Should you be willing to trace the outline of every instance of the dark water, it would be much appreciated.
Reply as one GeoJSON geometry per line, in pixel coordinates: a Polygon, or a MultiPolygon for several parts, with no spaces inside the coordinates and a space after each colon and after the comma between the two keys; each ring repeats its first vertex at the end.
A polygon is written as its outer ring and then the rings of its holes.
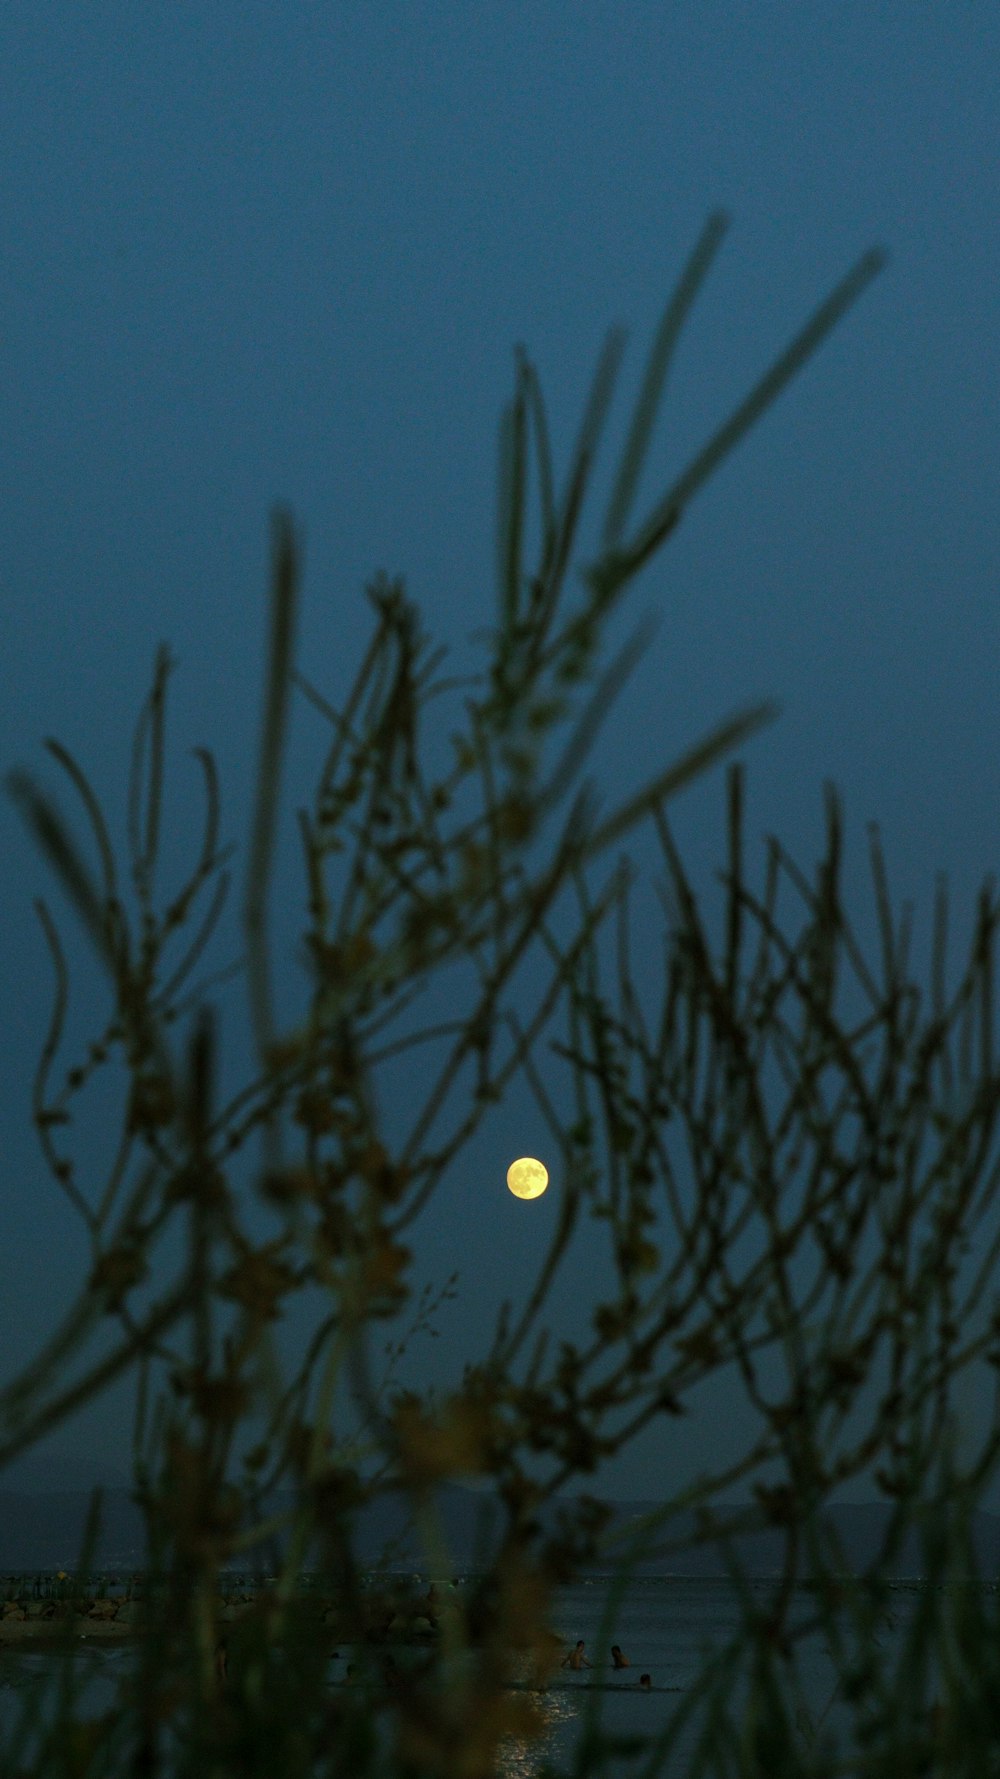
{"type": "MultiPolygon", "coordinates": [[[[562,1592],[555,1616],[555,1627],[570,1646],[583,1637],[592,1670],[578,1674],[564,1670],[542,1698],[548,1727],[542,1745],[508,1750],[505,1779],[531,1779],[545,1755],[556,1765],[569,1763],[582,1730],[597,1727],[611,1737],[640,1738],[652,1744],[665,1734],[680,1714],[691,1713],[693,1690],[709,1664],[721,1657],[737,1637],[742,1616],[730,1582],[686,1579],[633,1582],[620,1602],[616,1602],[605,1578],[595,1578],[562,1592]],[[628,1670],[614,1671],[610,1645],[617,1643],[630,1663],[628,1670]],[[648,1693],[639,1688],[638,1679],[648,1672],[652,1687],[648,1693]]],[[[836,1672],[822,1639],[813,1639],[803,1652],[800,1665],[814,1724],[824,1712],[827,1724],[836,1713],[836,1672]]],[[[697,1708],[677,1736],[666,1771],[682,1773],[689,1763],[703,1719],[697,1708]]],[[[631,1771],[631,1761],[624,1758],[611,1770],[631,1771]]],[[[808,1613],[811,1598],[803,1593],[801,1607],[808,1613]]],[[[733,1685],[725,1693],[732,1703],[733,1685]]]]}
{"type": "MultiPolygon", "coordinates": [[[[570,1764],[580,1736],[598,1728],[606,1734],[655,1742],[685,1713],[689,1715],[663,1772],[684,1774],[703,1725],[698,1681],[736,1639],[741,1621],[738,1602],[727,1580],[635,1580],[619,1599],[607,1577],[594,1577],[560,1593],[553,1622],[568,1650],[582,1637],[591,1667],[579,1673],[560,1668],[543,1691],[533,1693],[546,1723],[541,1739],[522,1746],[512,1743],[504,1749],[503,1779],[532,1779],[546,1759],[558,1768],[570,1764]],[[611,1644],[619,1644],[631,1666],[619,1672],[612,1665],[611,1644]],[[644,1672],[650,1675],[650,1691],[640,1690],[638,1680],[644,1672]]],[[[823,1634],[816,1634],[797,1644],[796,1668],[801,1688],[796,1704],[803,1734],[835,1735],[845,1727],[845,1709],[837,1691],[838,1676],[823,1634]]],[[[51,1680],[61,1658],[51,1653],[8,1648],[0,1656],[0,1727],[4,1748],[38,1681],[51,1680]]],[[[113,1704],[117,1681],[134,1659],[134,1648],[101,1646],[85,1652],[81,1665],[80,1707],[97,1713],[113,1704]]],[[[894,1595],[879,1636],[888,1655],[901,1635],[916,1594],[904,1588],[894,1595]]],[[[737,1705],[746,1676],[739,1661],[722,1682],[727,1702],[737,1705]]],[[[353,1652],[345,1645],[329,1669],[331,1686],[342,1684],[353,1652]]],[[[813,1613],[812,1597],[804,1589],[796,1597],[792,1616],[806,1620],[813,1613]]],[[[644,1768],[623,1755],[608,1770],[627,1773],[644,1768]]],[[[752,1584],[764,1596],[771,1583],[752,1584]]]]}

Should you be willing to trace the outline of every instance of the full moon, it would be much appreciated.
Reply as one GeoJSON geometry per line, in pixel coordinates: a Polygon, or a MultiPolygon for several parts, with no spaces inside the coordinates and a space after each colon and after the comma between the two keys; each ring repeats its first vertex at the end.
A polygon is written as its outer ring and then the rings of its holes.
{"type": "Polygon", "coordinates": [[[507,1171],[506,1179],[510,1192],[518,1198],[528,1200],[537,1198],[546,1190],[549,1179],[548,1171],[539,1160],[529,1157],[522,1157],[512,1162],[507,1171]]]}

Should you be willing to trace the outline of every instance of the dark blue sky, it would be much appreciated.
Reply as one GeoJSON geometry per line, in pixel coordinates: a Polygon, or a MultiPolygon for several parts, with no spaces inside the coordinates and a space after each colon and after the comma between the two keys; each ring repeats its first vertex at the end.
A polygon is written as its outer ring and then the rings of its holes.
{"type": "MultiPolygon", "coordinates": [[[[927,913],[936,873],[950,872],[960,925],[997,854],[1000,760],[995,742],[998,642],[1000,342],[998,195],[1000,13],[993,7],[882,4],[594,3],[169,6],[11,0],[0,18],[3,468],[0,478],[0,765],[41,764],[41,737],[54,732],[77,752],[116,811],[123,805],[123,749],[158,641],[169,640],[179,660],[172,725],[180,783],[196,784],[183,750],[200,741],[218,752],[232,834],[240,833],[255,742],[269,508],[290,502],[308,540],[301,656],[313,679],[341,691],[366,633],[362,586],[376,569],[400,573],[458,659],[493,603],[495,427],[520,340],[538,364],[563,465],[599,345],[612,320],[628,326],[627,395],[666,295],[710,210],[722,205],[734,223],[681,351],[643,497],[665,484],[853,260],[876,242],[890,249],[890,269],[696,503],[632,600],[661,623],[601,753],[602,783],[623,788],[638,754],[657,765],[737,704],[772,694],[783,718],[749,747],[751,834],[774,830],[807,862],[818,840],[822,781],[840,784],[857,853],[869,818],[881,821],[894,886],[927,913]]],[[[79,1274],[82,1246],[36,1155],[28,1115],[31,1073],[47,1010],[48,966],[30,903],[47,881],[9,805],[1,806],[0,979],[5,1031],[0,1218],[0,1345],[12,1361],[48,1329],[79,1274]]],[[[719,783],[690,792],[677,812],[681,834],[704,868],[722,852],[719,783]]],[[[475,1346],[476,1245],[464,1293],[440,1345],[456,1356],[475,1346]]],[[[122,1411],[112,1406],[73,1439],[88,1462],[115,1451],[122,1411]]],[[[658,1455],[648,1451],[617,1477],[625,1493],[655,1493],[658,1455]]],[[[475,1219],[514,1267],[523,1232],[475,1219]]],[[[693,1430],[689,1461],[713,1456],[711,1433],[693,1430]]],[[[450,1265],[443,1224],[429,1261],[439,1277],[450,1265]]],[[[296,731],[297,762],[318,735],[305,717],[296,731]]]]}

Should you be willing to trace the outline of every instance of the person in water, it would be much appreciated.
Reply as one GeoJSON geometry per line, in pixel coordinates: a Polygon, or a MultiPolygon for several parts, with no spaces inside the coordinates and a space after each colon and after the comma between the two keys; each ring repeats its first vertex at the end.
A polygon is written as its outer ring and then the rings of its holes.
{"type": "Polygon", "coordinates": [[[638,1684],[641,1690],[651,1691],[651,1677],[648,1673],[644,1673],[640,1677],[638,1684]]]}
{"type": "Polygon", "coordinates": [[[614,1670],[621,1670],[630,1667],[631,1664],[618,1645],[614,1645],[611,1649],[614,1670]]]}
{"type": "Polygon", "coordinates": [[[585,1669],[589,1669],[593,1666],[585,1656],[585,1641],[581,1638],[561,1662],[561,1667],[568,1667],[574,1671],[581,1671],[585,1669]]]}

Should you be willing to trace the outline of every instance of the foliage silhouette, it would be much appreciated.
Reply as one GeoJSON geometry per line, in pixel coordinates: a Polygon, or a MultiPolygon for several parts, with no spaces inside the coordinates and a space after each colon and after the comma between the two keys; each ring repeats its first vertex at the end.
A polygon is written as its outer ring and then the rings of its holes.
{"type": "MultiPolygon", "coordinates": [[[[766,705],[735,713],[601,817],[583,775],[597,729],[642,643],[606,663],[607,620],[700,488],[873,279],[881,256],[866,255],[638,524],[630,521],[672,353],[725,229],[710,218],[655,337],[592,561],[568,579],[623,342],[613,333],[601,357],[562,496],[557,498],[540,383],[523,353],[501,427],[497,619],[441,766],[441,717],[459,695],[400,583],[372,583],[372,639],[340,709],[295,667],[300,555],[292,519],[276,515],[261,746],[242,905],[246,952],[240,975],[258,1059],[238,1092],[220,1093],[214,982],[195,979],[222,918],[230,877],[214,760],[200,749],[206,812],[189,879],[170,900],[158,894],[170,657],[161,650],[132,744],[124,861],[82,767],[57,742],[47,744],[88,819],[95,870],[51,797],[23,770],[9,786],[99,958],[112,1000],[106,1027],[69,1067],[61,1063],[70,971],[54,915],[38,907],[57,986],[36,1080],[34,1113],[45,1158],[91,1241],[90,1275],[48,1347],[0,1393],[0,1464],[23,1452],[123,1373],[137,1375],[136,1484],[149,1531],[141,1641],[114,1712],[92,1720],[77,1697],[71,1654],[49,1697],[26,1708],[3,1755],[10,1774],[428,1774],[476,1779],[501,1771],[512,1740],[539,1736],[553,1589],[615,1547],[606,1506],[579,1488],[655,1419],[678,1419],[705,1382],[729,1371],[756,1413],[759,1432],[735,1464],[667,1496],[640,1532],[644,1556],[713,1541],[730,1565],[742,1623],[657,1735],[624,1751],[588,1712],[573,1772],[674,1771],[681,1735],[690,1772],[914,1773],[931,1760],[987,1758],[997,1707],[970,1674],[996,1614],[972,1582],[971,1515],[996,1463],[992,1432],[960,1472],[952,1441],[954,1380],[974,1362],[998,1363],[993,951],[998,905],[987,887],[957,988],[947,988],[942,900],[927,995],[908,970],[909,923],[893,916],[877,836],[871,842],[881,956],[870,965],[841,896],[841,808],[828,794],[825,852],[811,878],[773,841],[760,889],[745,870],[742,769],[730,767],[723,936],[714,942],[665,817],[670,796],[747,740],[774,712],[766,705]],[[400,1328],[426,1326],[436,1307],[415,1276],[409,1233],[496,1103],[525,1081],[549,1127],[561,1214],[532,1288],[444,1395],[397,1387],[400,1328]],[[437,1504],[443,1484],[471,1476],[488,1485],[502,1515],[476,1584],[439,1610],[436,1636],[394,1657],[386,1643],[416,1608],[401,1577],[371,1579],[357,1526],[373,1500],[404,1502],[432,1573],[449,1568],[437,1504]],[[276,1014],[269,909],[289,705],[297,692],[321,712],[330,732],[314,795],[300,813],[309,987],[291,1025],[276,1014]],[[606,1231],[609,1265],[583,1341],[550,1340],[544,1310],[576,1227],[590,1218],[606,1231]],[[931,1577],[963,1573],[968,1586],[927,1596],[889,1656],[876,1640],[886,1577],[911,1526],[920,1527],[931,1577]],[[866,1574],[852,1579],[822,1509],[852,1481],[875,1475],[891,1506],[884,1546],[866,1574]],[[660,977],[631,958],[632,872],[615,855],[644,826],[659,844],[666,888],[660,977]],[[74,1116],[83,1095],[116,1066],[126,1079],[117,1156],[96,1193],[73,1167],[74,1116]],[[819,1627],[834,1646],[848,1720],[836,1738],[803,1693],[801,1649],[819,1627]],[[220,1649],[220,1578],[261,1551],[276,1552],[270,1579],[220,1649]],[[783,1532],[783,1570],[763,1595],[742,1574],[738,1535],[764,1523],[783,1532]],[[325,1304],[297,1370],[283,1376],[273,1325],[306,1292],[325,1304]],[[404,1058],[413,1113],[401,1135],[385,1116],[386,1086],[404,1058]],[[329,1690],[329,1639],[357,1644],[358,1684],[329,1690]],[[445,978],[455,1013],[422,1024],[419,994],[445,978]],[[299,1586],[307,1563],[324,1575],[322,1596],[299,1586]],[[525,567],[531,525],[539,531],[538,562],[525,567]],[[372,1360],[389,1331],[388,1375],[372,1360]]],[[[622,1586],[640,1545],[619,1546],[622,1586]]]]}

